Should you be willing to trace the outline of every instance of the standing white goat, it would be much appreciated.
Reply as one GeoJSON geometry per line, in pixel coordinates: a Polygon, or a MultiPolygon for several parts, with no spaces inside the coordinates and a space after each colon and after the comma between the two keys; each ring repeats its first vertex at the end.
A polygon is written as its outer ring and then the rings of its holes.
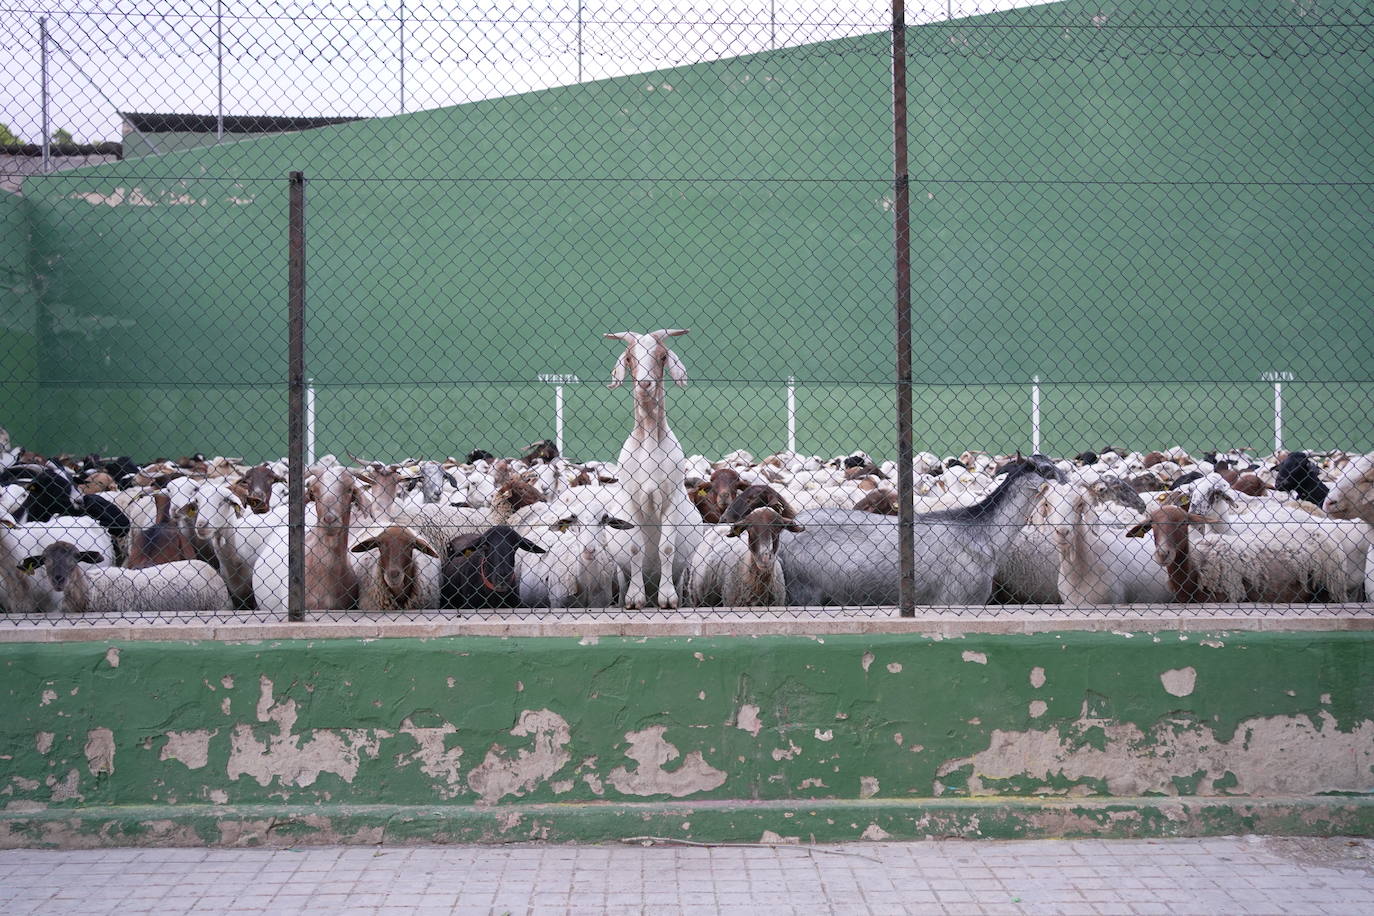
{"type": "Polygon", "coordinates": [[[684,573],[690,552],[678,550],[678,542],[698,518],[684,488],[684,451],[666,421],[664,382],[665,373],[684,388],[687,380],[684,364],[664,343],[666,338],[689,333],[684,329],[661,329],[648,334],[620,332],[603,336],[624,341],[626,345],[612,372],[610,388],[619,387],[628,376],[634,383],[634,427],[622,448],[618,461],[622,486],[629,499],[637,536],[638,551],[633,549],[623,607],[633,609],[645,607],[651,581],[657,579],[657,605],[662,608],[677,608],[680,601],[673,578],[684,573]]]}

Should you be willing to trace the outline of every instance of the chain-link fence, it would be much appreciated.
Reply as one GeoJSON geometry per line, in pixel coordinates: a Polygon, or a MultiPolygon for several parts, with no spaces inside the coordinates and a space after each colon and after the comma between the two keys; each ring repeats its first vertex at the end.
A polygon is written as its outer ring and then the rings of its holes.
{"type": "Polygon", "coordinates": [[[0,599],[7,620],[202,620],[535,615],[667,617],[705,606],[724,614],[1059,613],[1068,608],[1117,613],[1349,613],[1374,592],[1374,469],[1374,256],[1374,11],[1293,2],[894,7],[776,2],[704,6],[565,4],[96,2],[0,9],[0,39],[11,79],[0,91],[4,448],[0,599]]]}

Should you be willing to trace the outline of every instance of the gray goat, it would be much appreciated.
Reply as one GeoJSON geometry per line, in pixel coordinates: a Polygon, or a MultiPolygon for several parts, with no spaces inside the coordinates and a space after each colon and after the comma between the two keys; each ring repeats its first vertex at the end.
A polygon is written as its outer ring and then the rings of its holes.
{"type": "MultiPolygon", "coordinates": [[[[980,502],[970,507],[919,514],[915,517],[916,565],[915,603],[925,605],[987,604],[999,557],[1025,523],[1046,479],[1056,476],[1052,465],[1042,461],[1026,461],[1013,467],[999,486],[980,502]]],[[[833,606],[894,605],[899,602],[898,519],[850,509],[817,509],[800,512],[795,520],[806,528],[785,542],[778,554],[786,578],[787,604],[794,606],[833,606]]]]}

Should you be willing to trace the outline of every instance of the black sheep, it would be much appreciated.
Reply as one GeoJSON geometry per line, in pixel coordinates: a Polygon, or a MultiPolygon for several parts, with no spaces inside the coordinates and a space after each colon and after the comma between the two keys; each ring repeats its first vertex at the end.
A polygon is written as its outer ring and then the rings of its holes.
{"type": "Polygon", "coordinates": [[[445,549],[441,572],[440,607],[453,609],[472,608],[507,608],[518,606],[519,596],[516,550],[544,553],[544,549],[521,536],[511,527],[499,524],[479,534],[466,534],[452,538],[445,549]]]}
{"type": "Polygon", "coordinates": [[[1328,495],[1328,488],[1321,482],[1318,468],[1305,452],[1289,453],[1277,467],[1275,489],[1292,491],[1297,498],[1321,506],[1328,495]]]}

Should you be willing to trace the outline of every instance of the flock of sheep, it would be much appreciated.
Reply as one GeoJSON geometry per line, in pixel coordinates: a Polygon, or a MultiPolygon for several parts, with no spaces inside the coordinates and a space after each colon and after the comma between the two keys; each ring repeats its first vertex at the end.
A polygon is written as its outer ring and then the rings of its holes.
{"type": "MultiPolygon", "coordinates": [[[[686,370],[667,340],[686,331],[606,334],[624,344],[610,383],[632,388],[633,427],[616,462],[569,462],[546,440],[516,459],[475,451],[464,460],[342,463],[330,456],[304,471],[308,500],[304,590],[307,609],[381,611],[424,609],[896,605],[900,578],[895,463],[876,464],[862,453],[829,459],[781,453],[759,460],[739,451],[715,461],[685,454],[667,423],[664,378],[686,384],[686,370]]],[[[1085,606],[1140,603],[1369,601],[1374,590],[1374,455],[1292,453],[1257,458],[1238,450],[1192,457],[1179,448],[1145,454],[1115,448],[1059,460],[967,452],[957,457],[915,456],[915,601],[921,605],[1054,604],[1085,606]]],[[[140,465],[126,459],[50,459],[7,446],[0,441],[0,610],[9,613],[94,613],[136,616],[254,609],[284,616],[288,602],[287,462],[256,465],[204,456],[140,465]]]]}

